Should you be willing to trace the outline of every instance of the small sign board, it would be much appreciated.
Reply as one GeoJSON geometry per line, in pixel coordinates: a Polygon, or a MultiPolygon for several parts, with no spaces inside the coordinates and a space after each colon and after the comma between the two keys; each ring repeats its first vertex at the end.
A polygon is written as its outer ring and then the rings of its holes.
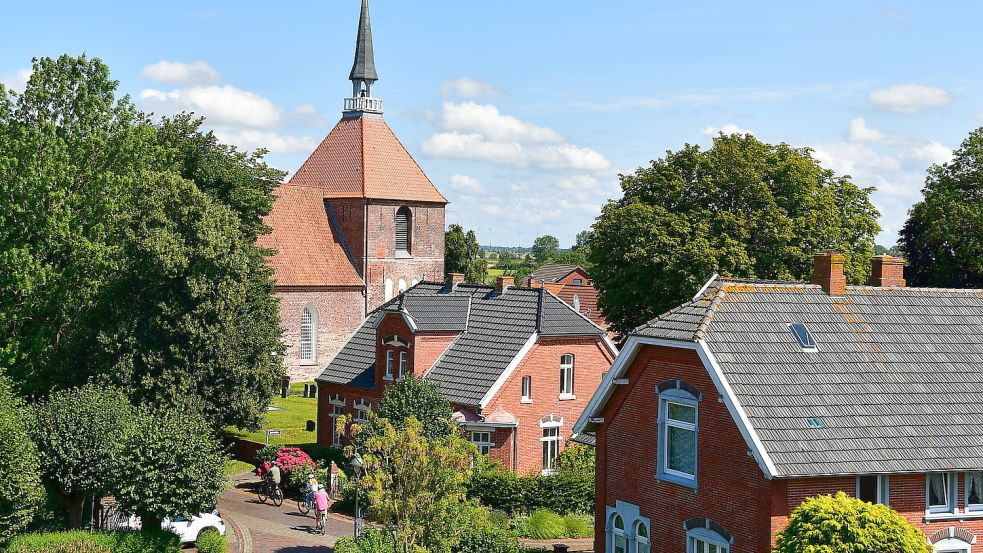
{"type": "Polygon", "coordinates": [[[270,437],[273,436],[277,436],[281,435],[281,430],[276,429],[266,430],[266,445],[268,446],[270,443],[270,437]]]}

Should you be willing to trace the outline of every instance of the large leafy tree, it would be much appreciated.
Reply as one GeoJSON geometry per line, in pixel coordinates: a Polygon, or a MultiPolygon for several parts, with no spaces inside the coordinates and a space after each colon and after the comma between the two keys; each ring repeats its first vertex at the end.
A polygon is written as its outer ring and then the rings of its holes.
{"type": "Polygon", "coordinates": [[[377,425],[380,420],[385,419],[399,430],[404,429],[405,421],[411,418],[416,419],[422,426],[422,431],[427,438],[441,438],[452,432],[456,432],[456,427],[452,423],[453,410],[451,404],[443,395],[435,384],[409,374],[399,381],[387,386],[375,412],[379,416],[366,424],[360,435],[361,442],[383,430],[377,425]]]}
{"type": "Polygon", "coordinates": [[[865,502],[839,492],[835,495],[821,495],[807,499],[792,512],[787,527],[778,533],[775,553],[798,553],[808,551],[828,553],[851,553],[862,551],[928,553],[934,550],[921,531],[913,526],[901,515],[887,506],[865,502]]]}
{"type": "Polygon", "coordinates": [[[94,58],[62,56],[35,60],[34,72],[22,96],[0,89],[0,281],[0,330],[7,339],[0,346],[0,368],[8,372],[22,396],[43,397],[53,389],[74,387],[93,379],[122,386],[132,399],[165,405],[192,397],[214,425],[258,426],[283,371],[275,354],[282,349],[276,306],[264,251],[254,246],[257,234],[267,231],[260,220],[272,204],[271,190],[284,175],[262,163],[263,152],[241,153],[200,129],[201,121],[184,115],[155,122],[137,111],[127,97],[119,98],[106,66],[94,58]]]}
{"type": "Polygon", "coordinates": [[[707,151],[691,144],[621,178],[623,198],[606,204],[587,242],[592,277],[599,289],[599,303],[614,330],[623,334],[688,299],[715,273],[736,277],[805,280],[811,276],[813,254],[833,248],[847,255],[846,273],[852,282],[865,281],[878,228],[877,211],[868,198],[873,189],[857,187],[847,176],[839,176],[819,164],[808,149],[767,144],[750,135],[719,135],[707,151]]]}
{"type": "Polygon", "coordinates": [[[178,515],[189,517],[214,508],[226,484],[224,469],[225,458],[218,443],[212,438],[211,429],[203,416],[191,410],[140,408],[133,422],[133,430],[122,441],[121,451],[112,468],[115,496],[125,510],[141,517],[144,530],[159,529],[163,518],[178,515]]]}
{"type": "Polygon", "coordinates": [[[465,232],[459,224],[451,224],[445,234],[445,273],[462,273],[465,277],[465,281],[469,283],[479,283],[484,281],[487,275],[487,262],[479,245],[473,229],[465,232]]]}
{"type": "Polygon", "coordinates": [[[121,452],[121,446],[132,425],[134,410],[121,390],[88,385],[80,388],[55,392],[46,401],[32,407],[29,422],[30,432],[35,443],[44,454],[42,458],[42,473],[48,486],[68,504],[69,528],[76,529],[81,526],[85,499],[92,494],[106,494],[112,487],[110,467],[114,466],[121,452]]]}
{"type": "Polygon", "coordinates": [[[25,412],[20,400],[13,395],[8,379],[0,375],[0,482],[4,482],[0,489],[0,546],[25,529],[31,521],[44,496],[40,476],[38,452],[24,425],[25,412]]]}
{"type": "Polygon", "coordinates": [[[559,253],[559,240],[555,237],[551,235],[544,235],[536,238],[532,246],[532,257],[537,264],[541,264],[546,263],[555,258],[559,253]]]}
{"type": "Polygon", "coordinates": [[[900,245],[909,264],[906,273],[907,280],[912,285],[938,287],[983,288],[983,127],[972,132],[955,152],[952,162],[930,167],[923,192],[924,198],[912,207],[907,221],[900,234],[900,245]]]}

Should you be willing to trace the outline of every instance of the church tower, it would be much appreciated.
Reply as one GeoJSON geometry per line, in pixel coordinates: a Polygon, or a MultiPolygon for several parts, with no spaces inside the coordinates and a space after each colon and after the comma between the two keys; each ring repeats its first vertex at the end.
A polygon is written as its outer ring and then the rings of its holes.
{"type": "Polygon", "coordinates": [[[286,361],[291,377],[306,378],[318,374],[361,323],[366,314],[420,280],[442,280],[444,263],[444,212],[447,202],[388,126],[383,116],[383,100],[372,95],[378,78],[375,64],[368,0],[362,0],[353,65],[349,75],[353,95],[345,99],[341,119],[293,176],[277,189],[275,206],[265,221],[273,230],[259,241],[261,246],[278,250],[269,260],[274,270],[275,290],[281,301],[281,320],[288,349],[286,361]]]}

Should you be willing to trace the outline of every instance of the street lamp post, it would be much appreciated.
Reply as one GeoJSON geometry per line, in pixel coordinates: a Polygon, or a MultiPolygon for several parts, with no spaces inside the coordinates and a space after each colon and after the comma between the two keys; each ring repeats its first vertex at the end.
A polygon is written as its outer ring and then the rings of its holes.
{"type": "Polygon", "coordinates": [[[355,502],[355,511],[354,536],[356,540],[360,537],[362,526],[362,519],[359,502],[360,488],[359,481],[364,464],[361,456],[356,452],[352,459],[351,464],[356,479],[355,502]]]}

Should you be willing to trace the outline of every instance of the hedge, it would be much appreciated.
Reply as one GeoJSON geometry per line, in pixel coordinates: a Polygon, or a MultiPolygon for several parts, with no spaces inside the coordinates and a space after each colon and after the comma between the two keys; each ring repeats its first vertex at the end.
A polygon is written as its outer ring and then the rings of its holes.
{"type": "Polygon", "coordinates": [[[165,531],[123,532],[91,532],[75,531],[69,532],[38,534],[27,534],[14,538],[7,547],[7,553],[144,553],[152,551],[162,553],[181,553],[181,546],[177,535],[165,531]]]}
{"type": "Polygon", "coordinates": [[[198,553],[226,553],[228,548],[228,543],[226,537],[220,534],[216,531],[202,531],[199,535],[195,544],[197,549],[198,553]]]}
{"type": "Polygon", "coordinates": [[[527,513],[542,509],[546,509],[561,513],[592,513],[594,506],[594,477],[590,474],[562,473],[549,476],[517,476],[511,472],[495,467],[491,467],[477,472],[469,486],[468,494],[489,508],[504,511],[510,514],[527,513]]]}

